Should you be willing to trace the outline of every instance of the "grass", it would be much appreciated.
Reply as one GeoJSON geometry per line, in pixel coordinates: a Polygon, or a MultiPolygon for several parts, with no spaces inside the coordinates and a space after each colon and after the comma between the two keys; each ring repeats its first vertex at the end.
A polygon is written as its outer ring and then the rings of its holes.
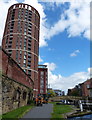
{"type": "Polygon", "coordinates": [[[63,118],[63,114],[70,112],[74,109],[71,108],[71,105],[56,105],[56,102],[53,102],[53,106],[54,104],[53,108],[52,119],[55,118],[63,118]]]}
{"type": "MultiPolygon", "coordinates": [[[[4,120],[5,118],[20,118],[31,109],[35,106],[32,105],[27,105],[29,106],[24,106],[19,108],[7,113],[2,115],[2,119],[4,120]]],[[[16,119],[16,120],[17,120],[18,119],[16,119]]]]}

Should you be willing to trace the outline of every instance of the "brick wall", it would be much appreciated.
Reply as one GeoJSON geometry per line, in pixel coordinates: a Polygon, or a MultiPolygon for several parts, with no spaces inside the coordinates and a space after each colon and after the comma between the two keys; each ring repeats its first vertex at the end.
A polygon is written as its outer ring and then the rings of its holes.
{"type": "Polygon", "coordinates": [[[2,71],[4,75],[8,75],[6,76],[17,81],[33,89],[33,85],[34,85],[33,81],[22,69],[8,54],[3,50],[2,51],[2,71]]]}
{"type": "Polygon", "coordinates": [[[21,68],[6,52],[2,49],[1,51],[0,49],[0,69],[2,70],[2,74],[0,71],[0,83],[1,87],[0,88],[2,87],[2,92],[0,92],[1,99],[0,97],[1,100],[2,97],[2,106],[1,105],[0,108],[2,107],[2,112],[1,110],[0,113],[5,113],[22,106],[27,105],[28,101],[32,99],[33,97],[33,92],[32,90],[34,86],[34,84],[32,80],[21,68]]]}
{"type": "Polygon", "coordinates": [[[86,81],[82,84],[82,96],[85,96],[90,97],[90,91],[92,88],[92,83],[91,85],[92,81],[92,78],[86,81]]]}

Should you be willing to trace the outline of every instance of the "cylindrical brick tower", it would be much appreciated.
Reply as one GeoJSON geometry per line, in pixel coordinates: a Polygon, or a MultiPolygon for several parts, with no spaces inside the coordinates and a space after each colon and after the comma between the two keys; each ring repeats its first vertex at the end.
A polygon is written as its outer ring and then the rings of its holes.
{"type": "Polygon", "coordinates": [[[38,89],[38,62],[39,44],[39,36],[40,20],[40,16],[37,10],[31,6],[27,4],[19,3],[20,4],[15,4],[13,5],[9,8],[7,18],[5,27],[3,37],[2,44],[2,48],[6,50],[15,61],[17,61],[17,62],[24,71],[33,79],[34,83],[34,90],[37,91],[38,89]]]}

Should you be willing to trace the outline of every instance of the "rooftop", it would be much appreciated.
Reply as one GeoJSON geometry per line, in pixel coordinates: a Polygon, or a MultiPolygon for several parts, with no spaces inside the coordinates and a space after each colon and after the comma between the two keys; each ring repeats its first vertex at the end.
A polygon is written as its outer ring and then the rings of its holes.
{"type": "Polygon", "coordinates": [[[38,68],[47,68],[47,65],[38,65],[38,68]]]}

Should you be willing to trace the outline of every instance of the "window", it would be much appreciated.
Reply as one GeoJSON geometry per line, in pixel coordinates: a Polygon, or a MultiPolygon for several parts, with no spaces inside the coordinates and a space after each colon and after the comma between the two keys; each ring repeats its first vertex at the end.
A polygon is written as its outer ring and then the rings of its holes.
{"type": "Polygon", "coordinates": [[[28,66],[32,65],[31,64],[31,62],[28,62],[28,66]]]}
{"type": "Polygon", "coordinates": [[[24,59],[23,63],[26,63],[26,60],[24,59]]]}
{"type": "Polygon", "coordinates": [[[26,59],[26,55],[24,55],[24,59],[26,59]]]}
{"type": "Polygon", "coordinates": [[[28,47],[30,48],[31,47],[31,43],[28,42],[28,47]]]}
{"type": "Polygon", "coordinates": [[[28,28],[28,31],[31,32],[31,30],[32,29],[28,28]]]}
{"type": "Polygon", "coordinates": [[[8,50],[9,55],[13,54],[12,53],[12,50],[8,50]]]}
{"type": "Polygon", "coordinates": [[[24,72],[26,72],[26,69],[24,69],[24,72]]]}
{"type": "Polygon", "coordinates": [[[31,12],[30,10],[29,15],[32,16],[32,11],[31,12]]]}
{"type": "Polygon", "coordinates": [[[26,14],[28,14],[28,10],[26,10],[26,14]]]}
{"type": "Polygon", "coordinates": [[[31,33],[32,32],[28,31],[28,34],[31,35],[31,33]]]}
{"type": "Polygon", "coordinates": [[[30,24],[29,22],[29,26],[32,26],[31,22],[30,24]]]}
{"type": "Polygon", "coordinates": [[[16,51],[16,61],[18,61],[18,51],[16,51]]]}
{"type": "Polygon", "coordinates": [[[16,6],[14,4],[13,8],[14,10],[16,6]]]}
{"type": "Polygon", "coordinates": [[[26,99],[27,94],[24,90],[23,95],[23,100],[27,100],[26,99]]]}
{"type": "Polygon", "coordinates": [[[24,35],[26,35],[26,32],[24,32],[24,35]]]}
{"type": "Polygon", "coordinates": [[[20,48],[22,48],[22,41],[20,41],[20,48]]]}
{"type": "Polygon", "coordinates": [[[90,86],[91,85],[87,84],[87,88],[90,88],[90,86]]]}
{"type": "Polygon", "coordinates": [[[25,5],[25,9],[27,9],[27,5],[25,5]]]}
{"type": "Polygon", "coordinates": [[[29,15],[29,17],[28,15],[29,19],[33,18],[29,15]]]}
{"type": "Polygon", "coordinates": [[[28,57],[31,57],[31,53],[29,51],[28,53],[28,57]]]}
{"type": "Polygon", "coordinates": [[[26,35],[24,38],[27,39],[26,35]]]}
{"type": "Polygon", "coordinates": [[[11,48],[11,45],[8,45],[8,48],[11,48]]]}
{"type": "Polygon", "coordinates": [[[29,10],[31,10],[31,7],[29,5],[29,10]]]}
{"type": "Polygon", "coordinates": [[[31,61],[31,58],[28,58],[28,61],[31,61]]]}
{"type": "Polygon", "coordinates": [[[27,54],[25,51],[24,53],[25,57],[27,54]]]}
{"type": "Polygon", "coordinates": [[[10,32],[13,32],[13,28],[10,28],[10,32]]]}
{"type": "Polygon", "coordinates": [[[24,50],[26,50],[26,46],[24,46],[24,50]]]}
{"type": "Polygon", "coordinates": [[[10,41],[12,41],[13,37],[10,37],[10,41]]]}
{"type": "Polygon", "coordinates": [[[23,8],[23,4],[21,7],[23,8]]]}
{"type": "Polygon", "coordinates": [[[6,45],[8,43],[8,39],[6,39],[6,45]]]}
{"type": "Polygon", "coordinates": [[[16,42],[16,48],[18,48],[18,39],[16,42]]]}
{"type": "Polygon", "coordinates": [[[12,43],[12,41],[9,41],[10,46],[12,43]]]}
{"type": "Polygon", "coordinates": [[[21,22],[20,23],[20,19],[18,22],[19,26],[21,22]]]}
{"type": "Polygon", "coordinates": [[[25,23],[25,28],[27,28],[28,24],[29,23],[25,23]]]}
{"type": "Polygon", "coordinates": [[[26,42],[24,42],[24,47],[26,47],[26,42]]]}
{"type": "Polygon", "coordinates": [[[28,73],[31,77],[31,70],[28,70],[28,73]]]}
{"type": "Polygon", "coordinates": [[[40,74],[43,75],[44,75],[44,72],[42,70],[40,74]]]}
{"type": "Polygon", "coordinates": [[[20,51],[20,56],[22,53],[22,51],[20,51]]]}
{"type": "Polygon", "coordinates": [[[19,8],[21,8],[21,5],[19,5],[19,8]]]}
{"type": "Polygon", "coordinates": [[[23,67],[26,67],[26,64],[24,62],[23,67]]]}
{"type": "Polygon", "coordinates": [[[31,42],[32,38],[30,37],[28,37],[28,42],[31,42]]]}
{"type": "Polygon", "coordinates": [[[24,31],[25,34],[27,32],[27,28],[25,28],[24,31]]]}

